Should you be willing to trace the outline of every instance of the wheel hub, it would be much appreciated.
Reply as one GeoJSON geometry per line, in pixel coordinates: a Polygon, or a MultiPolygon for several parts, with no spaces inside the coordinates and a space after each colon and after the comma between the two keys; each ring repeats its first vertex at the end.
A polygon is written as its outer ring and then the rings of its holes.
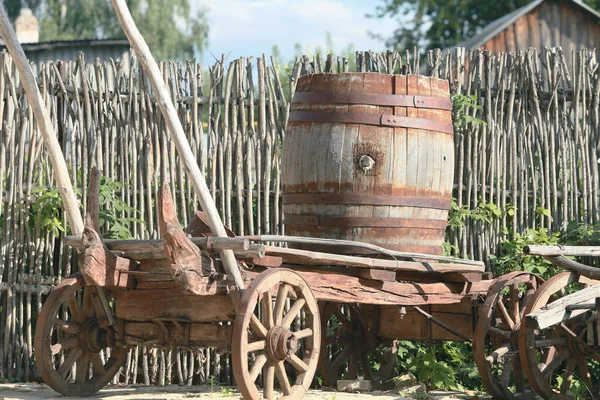
{"type": "Polygon", "coordinates": [[[110,332],[101,328],[96,320],[87,320],[83,325],[80,334],[80,342],[84,349],[88,350],[89,352],[98,353],[105,348],[110,347],[114,347],[114,337],[110,332]]]}
{"type": "Polygon", "coordinates": [[[275,326],[267,332],[266,343],[267,351],[270,357],[279,360],[284,360],[296,352],[298,348],[299,344],[298,338],[289,330],[281,326],[275,326]]]}

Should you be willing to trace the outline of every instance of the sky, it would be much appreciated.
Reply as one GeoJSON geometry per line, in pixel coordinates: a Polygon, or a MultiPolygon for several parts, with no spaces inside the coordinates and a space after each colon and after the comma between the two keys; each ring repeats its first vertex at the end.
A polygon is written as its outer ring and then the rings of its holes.
{"type": "Polygon", "coordinates": [[[271,55],[273,45],[279,46],[282,62],[290,61],[295,55],[294,45],[299,42],[305,51],[309,45],[313,54],[317,46],[325,47],[327,31],[331,33],[334,54],[352,44],[355,50],[382,50],[386,47],[381,41],[370,38],[366,31],[378,32],[385,37],[389,36],[396,26],[394,19],[369,19],[364,14],[373,13],[380,0],[189,0],[194,8],[205,7],[208,15],[210,31],[208,48],[202,57],[204,63],[210,63],[214,56],[218,57],[222,54],[229,54],[228,61],[244,56],[259,56],[264,53],[271,55]]]}

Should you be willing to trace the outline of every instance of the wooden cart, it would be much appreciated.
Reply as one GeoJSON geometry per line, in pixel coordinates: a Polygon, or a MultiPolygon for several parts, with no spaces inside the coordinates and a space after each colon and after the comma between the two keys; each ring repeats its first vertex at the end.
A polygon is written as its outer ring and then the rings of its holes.
{"type": "Polygon", "coordinates": [[[494,397],[503,398],[528,391],[520,378],[518,347],[519,328],[525,308],[540,303],[534,299],[542,279],[529,273],[515,272],[492,280],[486,279],[483,264],[471,261],[393,252],[362,243],[328,240],[328,246],[351,245],[382,251],[378,259],[308,251],[268,245],[262,242],[309,242],[317,239],[286,237],[211,237],[202,213],[198,213],[184,232],[176,218],[169,189],[163,187],[159,201],[159,218],[163,240],[101,240],[97,226],[97,173],[93,173],[83,238],[69,237],[67,243],[77,248],[81,272],[64,280],[50,293],[40,313],[35,334],[35,350],[37,365],[45,383],[64,395],[90,395],[107,385],[125,361],[130,346],[137,345],[192,348],[215,347],[232,355],[234,375],[244,399],[284,397],[301,398],[309,387],[318,368],[325,382],[334,385],[339,378],[354,379],[361,377],[381,384],[392,377],[396,356],[393,343],[395,339],[473,341],[475,354],[483,380],[494,397]],[[215,252],[224,249],[234,250],[247,290],[238,291],[224,272],[215,252]]]}

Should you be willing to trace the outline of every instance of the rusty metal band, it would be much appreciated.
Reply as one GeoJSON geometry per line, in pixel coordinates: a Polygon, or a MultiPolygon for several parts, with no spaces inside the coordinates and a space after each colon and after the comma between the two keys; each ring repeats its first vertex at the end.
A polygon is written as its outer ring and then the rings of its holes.
{"type": "Polygon", "coordinates": [[[284,224],[289,225],[327,226],[346,227],[400,228],[419,229],[425,229],[443,231],[447,228],[447,220],[412,219],[406,218],[384,218],[362,217],[330,216],[308,215],[286,215],[284,218],[284,224]]]}
{"type": "Polygon", "coordinates": [[[389,206],[406,206],[410,207],[449,210],[451,205],[451,199],[446,199],[408,196],[374,195],[342,194],[332,194],[296,193],[294,194],[285,194],[282,196],[283,204],[338,204],[343,205],[347,204],[356,205],[389,206]]]}
{"type": "Polygon", "coordinates": [[[386,114],[374,114],[355,112],[330,112],[308,111],[291,111],[289,117],[288,121],[293,122],[322,122],[343,123],[362,124],[389,127],[417,129],[441,132],[446,134],[453,135],[453,127],[451,123],[447,123],[421,118],[398,116],[386,114]]]}
{"type": "Polygon", "coordinates": [[[385,94],[336,92],[296,92],[293,97],[293,103],[322,103],[345,104],[356,104],[397,107],[409,107],[452,111],[452,103],[450,99],[441,97],[385,94]]]}

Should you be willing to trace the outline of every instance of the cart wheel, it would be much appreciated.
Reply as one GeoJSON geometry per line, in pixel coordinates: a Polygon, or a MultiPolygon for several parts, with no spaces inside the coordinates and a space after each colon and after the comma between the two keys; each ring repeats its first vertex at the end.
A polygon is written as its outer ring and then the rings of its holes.
{"type": "Polygon", "coordinates": [[[320,344],[320,323],[317,303],[307,283],[294,271],[283,269],[271,269],[260,274],[252,283],[241,300],[234,326],[232,342],[232,353],[234,376],[241,393],[245,399],[273,399],[277,397],[274,383],[276,378],[279,387],[286,399],[301,399],[310,386],[317,367],[320,344]],[[261,395],[259,386],[264,391],[261,395]]]}
{"type": "Polygon", "coordinates": [[[527,394],[533,394],[529,386],[525,383],[519,353],[519,331],[526,307],[531,301],[538,288],[544,281],[536,275],[525,272],[513,272],[497,278],[492,284],[489,290],[484,304],[480,312],[474,335],[473,350],[477,367],[485,387],[494,399],[512,399],[527,394]]]}
{"type": "Polygon", "coordinates": [[[89,396],[106,386],[126,360],[128,349],[115,347],[115,339],[114,330],[110,327],[99,296],[98,288],[94,286],[84,286],[84,281],[80,274],[76,274],[64,280],[52,290],[40,312],[35,333],[34,345],[37,367],[44,381],[54,390],[68,396],[89,396]],[[110,350],[110,355],[103,356],[101,350],[110,350]]]}
{"type": "MultiPolygon", "coordinates": [[[[588,346],[586,341],[589,318],[596,318],[593,310],[570,319],[566,322],[543,329],[530,329],[524,324],[520,330],[520,350],[524,370],[535,391],[542,397],[546,399],[566,399],[586,397],[593,398],[591,394],[592,384],[588,367],[588,361],[593,359],[600,362],[600,353],[598,347],[588,346]],[[574,392],[573,382],[578,380],[586,386],[580,389],[585,393],[574,392]]],[[[540,288],[525,311],[528,314],[550,303],[559,299],[565,295],[599,282],[584,277],[574,272],[564,272],[549,279],[540,288]]]]}
{"type": "Polygon", "coordinates": [[[393,342],[385,345],[372,333],[360,314],[359,306],[328,302],[321,306],[321,326],[324,337],[322,341],[319,365],[319,371],[326,385],[336,387],[337,381],[343,378],[353,380],[360,376],[378,385],[392,378],[396,360],[396,350],[393,342]],[[375,365],[372,366],[370,360],[375,360],[375,365]]]}

